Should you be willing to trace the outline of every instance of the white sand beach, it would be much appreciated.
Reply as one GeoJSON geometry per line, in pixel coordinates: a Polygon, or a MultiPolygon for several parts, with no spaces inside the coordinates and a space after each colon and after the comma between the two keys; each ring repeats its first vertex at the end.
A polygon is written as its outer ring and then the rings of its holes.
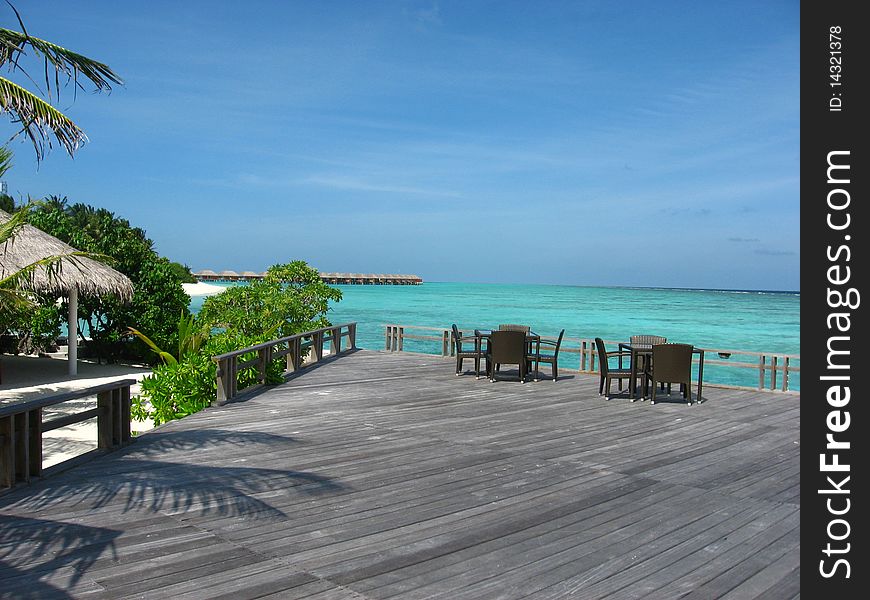
{"type": "Polygon", "coordinates": [[[195,283],[183,283],[182,286],[186,294],[190,296],[209,296],[218,294],[226,290],[226,288],[222,286],[200,282],[195,283]]]}

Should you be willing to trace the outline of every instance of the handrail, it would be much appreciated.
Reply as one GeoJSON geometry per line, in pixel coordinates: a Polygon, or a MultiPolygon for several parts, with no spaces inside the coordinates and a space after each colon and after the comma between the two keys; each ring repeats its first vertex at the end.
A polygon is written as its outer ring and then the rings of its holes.
{"type": "Polygon", "coordinates": [[[292,373],[299,370],[305,366],[305,359],[310,350],[313,354],[307,364],[312,364],[324,359],[324,342],[330,342],[329,354],[333,356],[356,349],[356,322],[330,326],[272,340],[212,357],[213,361],[217,363],[216,379],[217,387],[216,403],[220,405],[230,401],[244,391],[250,391],[255,387],[265,385],[268,365],[274,360],[286,356],[286,367],[284,374],[292,373]],[[238,374],[249,369],[258,369],[257,384],[239,389],[238,374]],[[256,351],[257,357],[240,362],[239,357],[256,351]],[[342,349],[342,338],[347,338],[346,348],[342,349]]]}
{"type": "MultiPolygon", "coordinates": [[[[709,371],[705,371],[705,385],[738,389],[766,390],[796,393],[789,386],[790,375],[800,372],[800,367],[792,364],[800,359],[800,354],[791,354],[728,349],[699,347],[706,355],[704,363],[706,368],[713,365],[757,370],[759,383],[753,387],[707,381],[710,375],[709,371]],[[732,357],[749,357],[746,362],[732,361],[732,357]],[[716,355],[723,360],[715,360],[716,355]]],[[[452,330],[448,328],[399,324],[384,324],[385,332],[385,350],[391,352],[404,351],[404,340],[436,341],[440,343],[441,356],[454,356],[455,346],[452,336],[452,330]],[[419,335],[407,331],[437,331],[441,335],[419,335]]],[[[583,373],[597,373],[598,358],[594,338],[565,336],[559,351],[579,355],[579,368],[566,370],[583,373]]],[[[604,340],[610,346],[617,346],[620,341],[604,340]]],[[[542,339],[555,341],[557,336],[541,336],[542,339]]],[[[559,371],[563,370],[562,360],[559,371]]]]}
{"type": "MultiPolygon", "coordinates": [[[[97,450],[91,451],[100,453],[115,450],[132,442],[130,419],[130,386],[136,383],[136,379],[124,379],[100,385],[38,399],[0,406],[0,490],[11,488],[20,483],[29,483],[31,479],[43,476],[43,433],[97,417],[97,450]],[[96,408],[43,421],[43,408],[95,395],[98,399],[96,408]]],[[[62,470],[64,464],[91,454],[90,452],[57,464],[52,469],[62,470]]]]}

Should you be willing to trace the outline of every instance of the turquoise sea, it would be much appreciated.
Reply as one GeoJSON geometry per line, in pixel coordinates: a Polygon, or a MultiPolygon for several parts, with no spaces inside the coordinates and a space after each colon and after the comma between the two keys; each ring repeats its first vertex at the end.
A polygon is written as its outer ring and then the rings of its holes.
{"type": "MultiPolygon", "coordinates": [[[[568,337],[627,341],[632,334],[664,335],[669,341],[690,343],[700,347],[796,355],[800,354],[800,294],[795,292],[710,290],[453,283],[427,283],[417,286],[338,285],[344,300],[331,306],[328,316],[333,323],[358,322],[357,346],[369,349],[384,349],[384,324],[412,325],[445,328],[456,322],[461,329],[492,328],[501,323],[523,323],[544,336],[556,336],[563,327],[568,337]]],[[[758,385],[758,372],[753,369],[738,369],[709,365],[705,369],[705,381],[751,386],[758,385]]],[[[406,350],[440,353],[440,345],[434,342],[408,340],[405,345],[406,350]]],[[[577,355],[565,354],[559,362],[570,368],[578,367],[577,355]]],[[[757,363],[757,357],[732,355],[729,360],[757,363]]],[[[203,297],[193,297],[190,308],[195,312],[202,306],[203,297]]],[[[789,389],[799,389],[799,374],[792,374],[789,389]]],[[[721,360],[713,354],[707,360],[721,360]]],[[[432,335],[436,332],[413,332],[432,335]]]]}

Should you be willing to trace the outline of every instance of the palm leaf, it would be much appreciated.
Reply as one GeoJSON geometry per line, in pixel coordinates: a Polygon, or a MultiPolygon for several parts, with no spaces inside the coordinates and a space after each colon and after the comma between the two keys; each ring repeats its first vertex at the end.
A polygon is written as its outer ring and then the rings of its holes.
{"type": "Polygon", "coordinates": [[[51,133],[72,156],[77,149],[87,141],[84,131],[69,118],[42,99],[7,79],[0,77],[0,110],[11,114],[12,121],[22,125],[22,130],[32,142],[36,150],[38,161],[43,158],[46,145],[51,149],[51,133]]]}
{"type": "Polygon", "coordinates": [[[162,358],[166,364],[177,364],[177,360],[169,353],[162,350],[149,338],[133,327],[128,327],[128,331],[136,336],[140,339],[162,358]]]}
{"type": "Polygon", "coordinates": [[[46,66],[46,84],[50,90],[52,86],[48,75],[49,67],[53,67],[55,76],[54,88],[59,89],[58,77],[62,75],[73,81],[78,88],[82,88],[79,78],[79,73],[92,82],[98,91],[111,91],[111,84],[123,85],[123,80],[107,65],[50,42],[16,31],[0,28],[0,65],[12,62],[15,68],[20,69],[17,63],[17,58],[28,47],[44,59],[46,66]]]}

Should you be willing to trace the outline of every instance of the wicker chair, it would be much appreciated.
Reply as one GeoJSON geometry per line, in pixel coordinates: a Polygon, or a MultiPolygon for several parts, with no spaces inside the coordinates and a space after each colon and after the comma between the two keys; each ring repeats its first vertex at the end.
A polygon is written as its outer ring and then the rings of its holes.
{"type": "Polygon", "coordinates": [[[500,364],[517,364],[519,369],[519,378],[521,382],[525,382],[527,367],[526,336],[525,332],[519,331],[500,330],[492,332],[487,357],[490,367],[490,378],[493,383],[496,379],[496,373],[500,364]]]}
{"type": "Polygon", "coordinates": [[[652,346],[652,360],[646,371],[646,376],[652,384],[650,403],[655,405],[656,399],[656,383],[667,383],[669,388],[671,383],[680,383],[688,404],[692,404],[691,384],[692,356],[694,348],[692,345],[671,343],[672,344],[657,344],[652,346]]]}
{"type": "MultiPolygon", "coordinates": [[[[634,335],[630,337],[630,342],[633,347],[644,346],[651,347],[656,344],[663,344],[667,343],[667,338],[665,337],[654,335],[634,335]]],[[[644,373],[649,367],[647,360],[649,355],[643,355],[638,357],[637,373],[644,373]]]]}
{"type": "MultiPolygon", "coordinates": [[[[595,338],[599,361],[599,372],[600,376],[599,395],[605,395],[605,399],[610,399],[610,389],[612,380],[616,379],[621,382],[624,379],[631,379],[632,376],[630,367],[624,367],[614,368],[610,367],[608,359],[612,357],[630,357],[632,353],[626,350],[607,352],[604,341],[600,338],[595,338]]],[[[634,377],[643,377],[644,373],[641,371],[637,371],[634,377]]]]}
{"type": "Polygon", "coordinates": [[[455,375],[459,376],[462,372],[463,359],[470,358],[474,360],[476,377],[480,379],[480,362],[483,355],[481,348],[481,339],[478,335],[470,336],[463,336],[456,324],[452,324],[452,334],[455,347],[456,367],[455,375]],[[469,343],[473,343],[473,349],[469,349],[467,345],[464,349],[463,342],[469,343]]]}
{"type": "Polygon", "coordinates": [[[498,330],[501,331],[521,331],[525,333],[530,333],[530,326],[525,325],[513,324],[500,324],[498,330]]]}
{"type": "Polygon", "coordinates": [[[534,381],[539,381],[539,367],[541,362],[552,364],[552,380],[556,383],[558,376],[558,355],[565,330],[562,329],[556,341],[548,340],[540,340],[535,344],[536,348],[535,352],[528,355],[527,359],[535,365],[534,381]],[[552,354],[541,354],[541,347],[543,346],[548,349],[552,349],[552,354]]]}

